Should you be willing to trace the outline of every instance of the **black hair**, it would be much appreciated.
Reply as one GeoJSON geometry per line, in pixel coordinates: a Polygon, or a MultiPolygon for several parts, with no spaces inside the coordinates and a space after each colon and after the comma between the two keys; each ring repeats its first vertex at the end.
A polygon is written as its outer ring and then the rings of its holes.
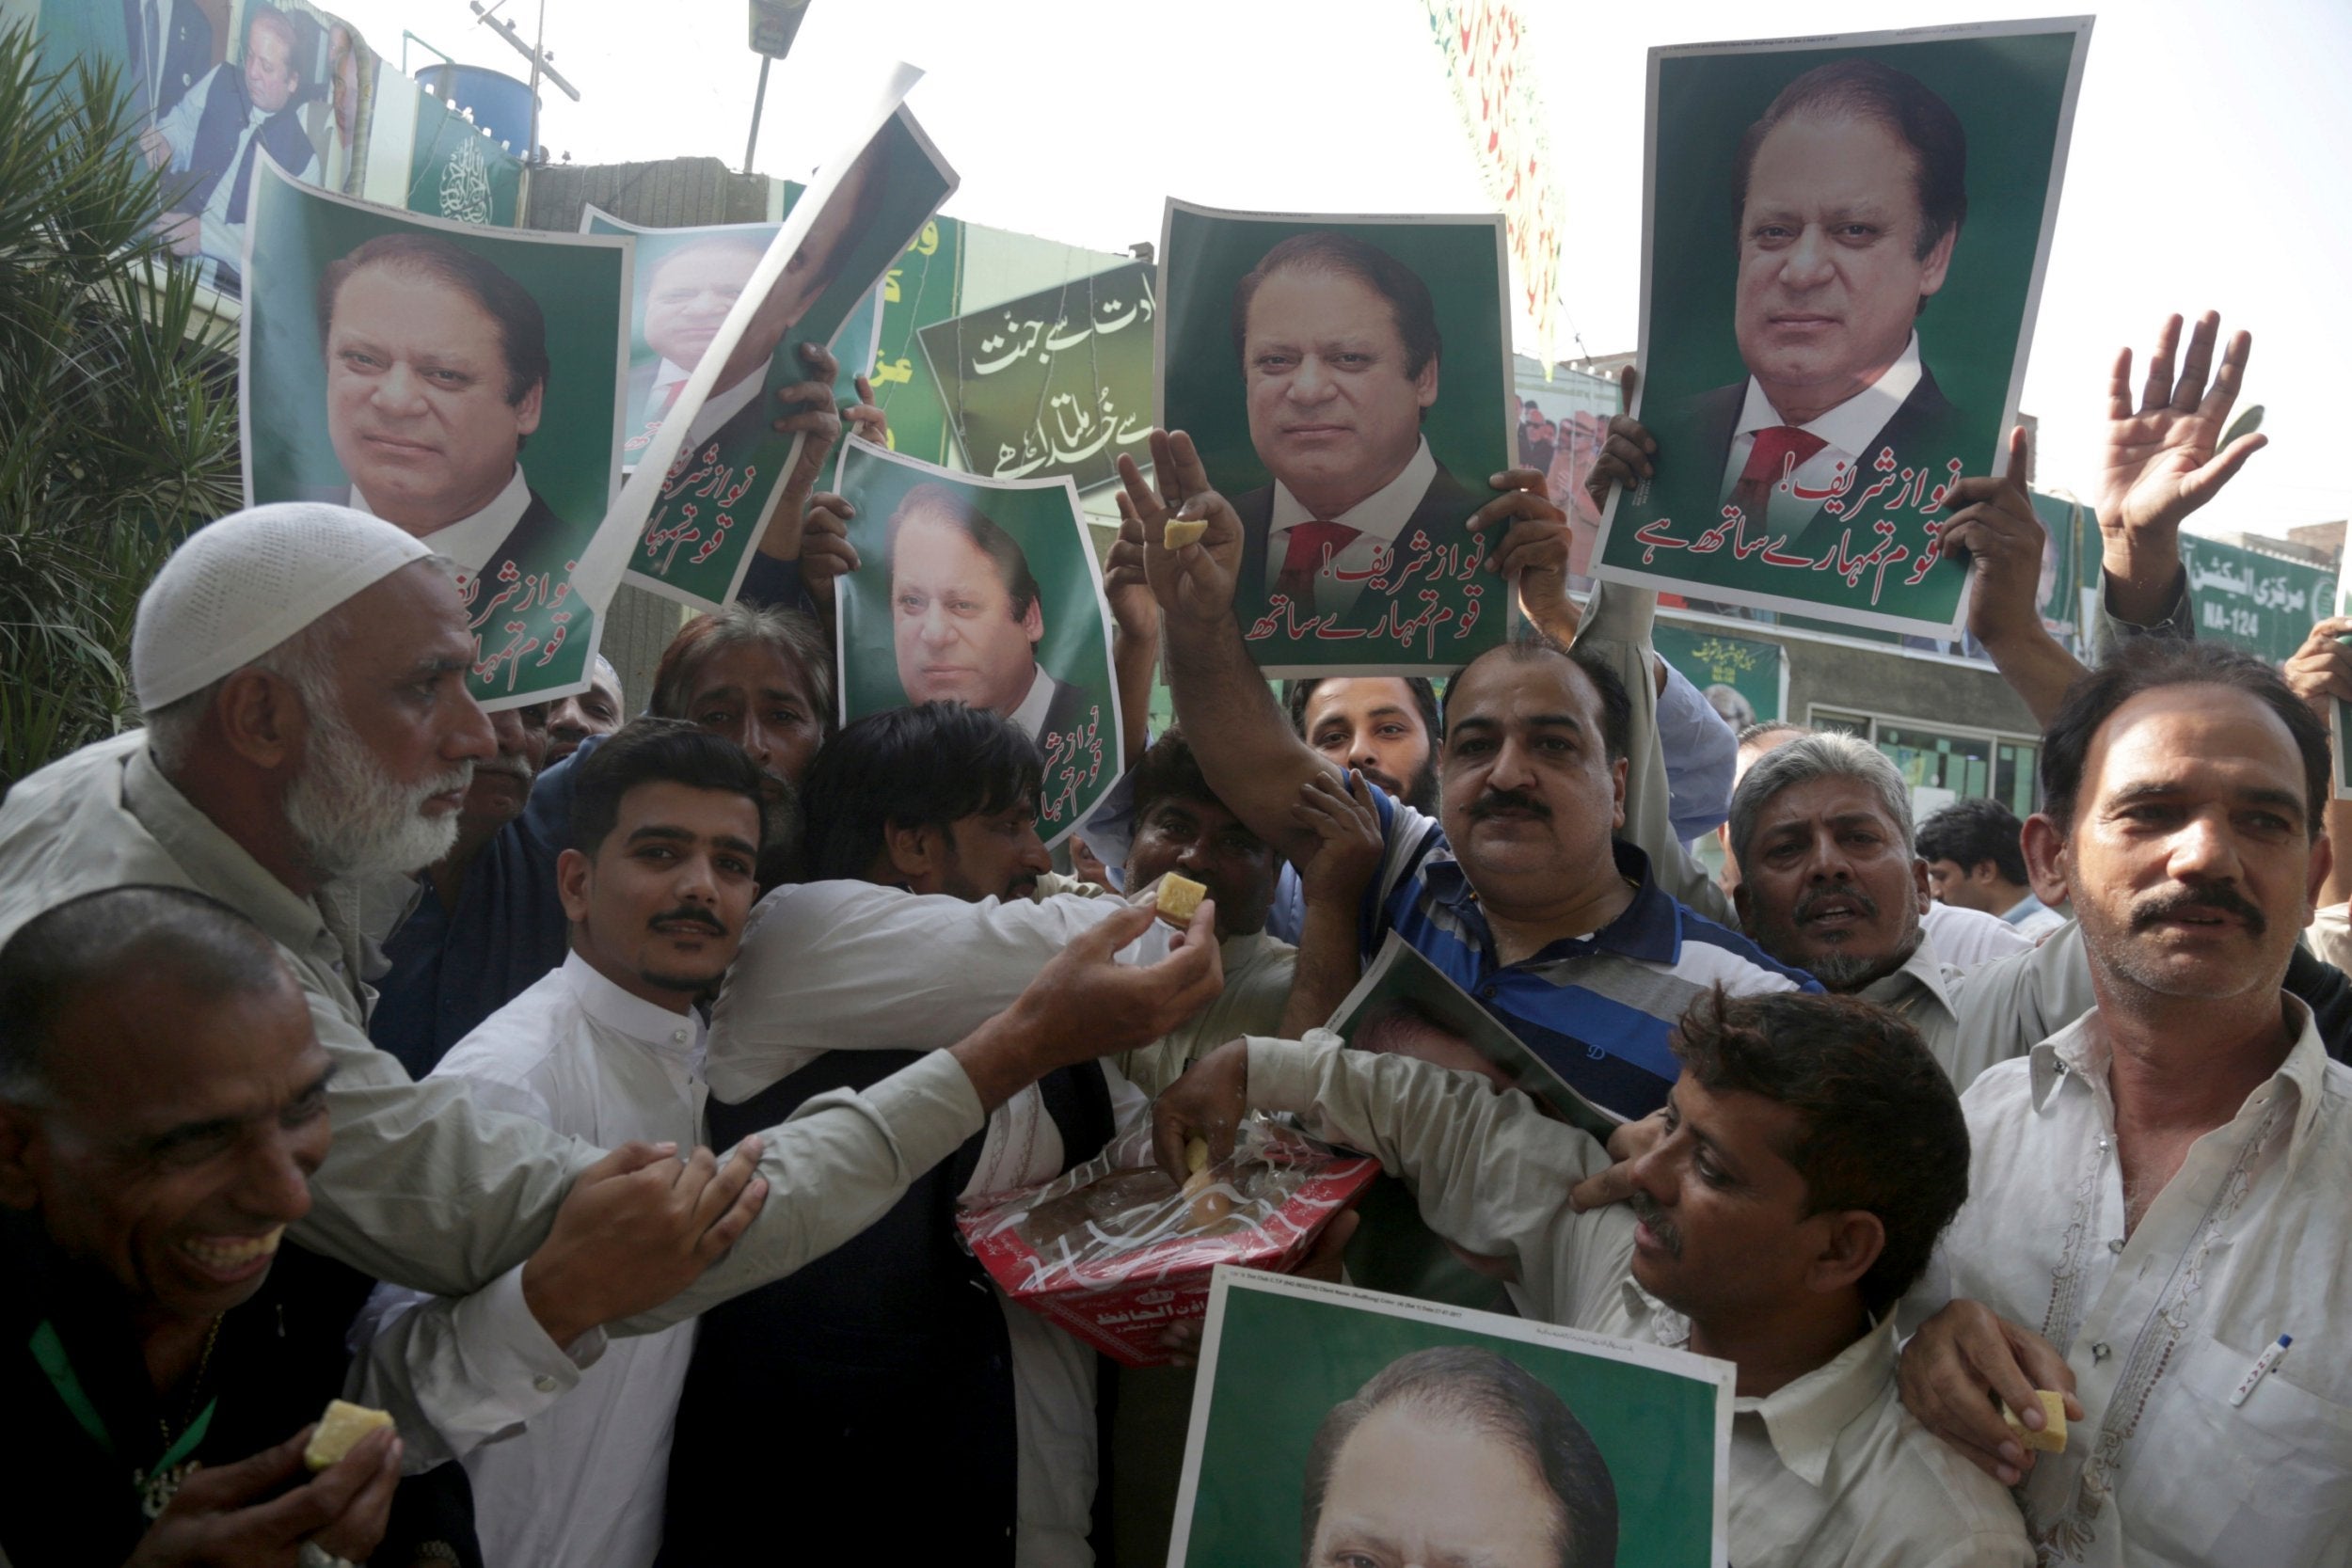
{"type": "Polygon", "coordinates": [[[1459,682],[1479,663],[1498,656],[1516,663],[1530,663],[1555,657],[1579,670],[1594,686],[1601,703],[1602,736],[1607,758],[1613,762],[1629,756],[1631,742],[1631,703],[1629,691],[1613,668],[1599,657],[1564,643],[1545,633],[1529,626],[1507,641],[1475,657],[1454,672],[1448,681],[1448,699],[1458,693],[1459,682]]]}
{"type": "Polygon", "coordinates": [[[316,289],[315,307],[322,353],[329,342],[334,304],[342,287],[358,272],[373,264],[437,279],[463,292],[496,323],[507,380],[505,398],[510,406],[518,404],[533,387],[546,383],[550,368],[544,314],[532,293],[486,258],[439,234],[406,231],[377,235],[325,267],[316,289]]]}
{"type": "MultiPolygon", "coordinates": [[[[1411,695],[1434,755],[1442,733],[1441,708],[1434,684],[1426,677],[1402,677],[1411,695]]],[[[1313,694],[1327,679],[1361,677],[1317,677],[1287,681],[1282,695],[1295,731],[1311,744],[1307,723],[1307,715],[1313,694]]]]}
{"type": "Polygon", "coordinates": [[[1791,81],[1742,136],[1736,154],[1732,211],[1736,236],[1741,233],[1754,161],[1764,138],[1782,121],[1807,111],[1867,118],[1886,127],[1910,146],[1916,164],[1915,196],[1922,215],[1914,253],[1923,261],[1945,237],[1963,224],[1967,212],[1965,132],[1957,115],[1944,99],[1913,75],[1867,58],[1845,58],[1816,67],[1791,81]]]}
{"type": "Polygon", "coordinates": [[[1484,1347],[1444,1344],[1410,1353],[1382,1370],[1324,1418],[1310,1447],[1303,1489],[1301,1563],[1308,1568],[1332,1473],[1342,1449],[1362,1422],[1386,1405],[1404,1404],[1455,1422],[1513,1448],[1541,1479],[1560,1512],[1553,1538],[1558,1568],[1614,1568],[1619,1536],[1618,1503],[1613,1478],[1598,1447],[1562,1396],[1516,1362],[1484,1347]]]}
{"type": "Polygon", "coordinates": [[[647,711],[663,718],[691,719],[688,710],[703,665],[711,657],[737,646],[757,645],[769,648],[800,673],[825,734],[832,733],[835,715],[832,657],[824,634],[807,614],[738,600],[688,620],[666,646],[658,665],[647,711]]]}
{"type": "Polygon", "coordinates": [[[818,752],[803,789],[806,873],[811,879],[865,879],[882,853],[890,828],[946,827],[968,817],[1003,813],[1021,803],[1034,807],[1041,787],[1043,758],[1034,740],[1007,718],[956,702],[937,701],[869,714],[849,724],[818,752]]]}
{"type": "Polygon", "coordinates": [[[215,898],[190,889],[133,883],[87,893],[57,904],[24,923],[0,951],[0,1098],[21,1103],[38,1102],[44,1088],[46,1053],[52,1035],[72,1006],[91,992],[122,984],[128,976],[163,980],[202,1002],[300,987],[271,939],[244,915],[215,898]]]}
{"type": "Polygon", "coordinates": [[[1928,817],[1918,828],[1915,846],[1916,856],[1929,862],[1950,861],[1967,874],[1981,863],[1992,862],[1997,875],[2006,882],[2022,886],[2029,880],[2022,851],[2022,822],[2004,804],[1990,798],[1977,798],[1955,801],[1928,817]]]}
{"type": "Polygon", "coordinates": [[[2089,752],[2097,733],[2122,705],[2144,692],[2177,685],[2215,685],[2240,691],[2264,704],[2284,724],[2299,753],[2305,775],[2305,824],[2308,836],[2315,840],[2323,830],[2325,806],[2330,798],[2331,763],[2328,729],[2271,666],[2249,655],[2216,644],[2151,638],[2129,641],[2112,658],[2071,687],[2044,734],[2042,763],[2044,796],[2042,810],[2064,833],[2072,831],[2089,752]]]}
{"type": "Polygon", "coordinates": [[[1040,589],[1020,545],[961,492],[943,483],[924,483],[907,492],[886,524],[887,549],[894,581],[896,549],[903,526],[920,517],[958,529],[992,562],[1009,596],[1009,613],[1015,622],[1025,618],[1040,596],[1040,589]]]}
{"type": "Polygon", "coordinates": [[[1159,800],[1174,798],[1224,804],[1210,785],[1180,727],[1172,724],[1156,737],[1134,767],[1132,791],[1135,820],[1139,827],[1159,800]]]}
{"type": "Polygon", "coordinates": [[[1890,1010],[1857,997],[1791,991],[1729,996],[1718,986],[1690,1006],[1673,1037],[1674,1052],[1697,1083],[1711,1093],[1746,1092],[1788,1107],[1798,1114],[1797,1128],[1776,1149],[1805,1182],[1807,1214],[1860,1210],[1876,1215],[1884,1232],[1883,1249],[1856,1284],[1865,1306],[1873,1315],[1886,1312],[1923,1274],[1938,1239],[1967,1197],[1970,1152],[1968,1129],[1951,1080],[1915,1029],[1890,1010]]]}
{"type": "Polygon", "coordinates": [[[575,767],[569,823],[569,847],[593,858],[617,823],[623,800],[633,788],[651,783],[675,783],[698,789],[743,795],[755,808],[760,828],[755,845],[766,842],[769,814],[761,770],[744,751],[723,736],[689,721],[641,716],[614,732],[575,767]]]}
{"type": "Polygon", "coordinates": [[[1418,273],[1370,242],[1337,230],[1322,230],[1294,235],[1275,245],[1236,285],[1232,301],[1231,334],[1235,355],[1247,368],[1247,331],[1248,311],[1256,292],[1267,278],[1285,270],[1350,277],[1385,297],[1391,308],[1405,354],[1404,372],[1407,379],[1417,377],[1431,361],[1441,358],[1441,344],[1431,291],[1418,273]]]}

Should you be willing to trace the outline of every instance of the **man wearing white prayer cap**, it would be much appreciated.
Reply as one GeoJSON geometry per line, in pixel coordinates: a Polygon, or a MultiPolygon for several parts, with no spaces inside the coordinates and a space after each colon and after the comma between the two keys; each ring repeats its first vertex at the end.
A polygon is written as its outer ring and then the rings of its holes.
{"type": "MultiPolygon", "coordinates": [[[[415,1082],[366,1039],[371,958],[351,923],[344,895],[354,876],[419,866],[446,849],[473,764],[492,753],[492,727],[464,685],[473,645],[447,562],[395,526],[344,507],[295,502],[247,509],[195,531],[167,561],[141,600],[133,635],[132,677],[150,727],[90,744],[18,782],[0,803],[0,946],[36,915],[79,895],[131,883],[192,888],[223,901],[269,934],[294,970],[335,1069],[326,1092],[335,1136],[296,1239],[376,1277],[472,1304],[505,1326],[501,1359],[456,1354],[453,1317],[413,1314],[417,1335],[440,1337],[405,1357],[443,1386],[414,1390],[417,1407],[470,1409],[568,1387],[599,1345],[551,1342],[535,1316],[531,1258],[577,1177],[603,1153],[535,1122],[482,1107],[453,1081],[415,1082]]],[[[908,1037],[922,1060],[868,1089],[819,1097],[752,1145],[683,1204],[662,1184],[617,1196],[648,1243],[637,1266],[609,1271],[594,1302],[565,1302],[565,1319],[657,1328],[793,1270],[866,1227],[930,1167],[982,1131],[988,1113],[1048,1070],[1147,1043],[1214,998],[1222,979],[1208,911],[1173,948],[1149,909],[1116,908],[1076,938],[1014,1005],[956,1038],[908,1037]],[[741,1228],[726,1257],[692,1284],[714,1237],[741,1228]],[[1123,945],[1169,956],[1147,966],[1111,961],[1123,945]]],[[[273,1118],[207,1133],[268,1138],[273,1118]]],[[[434,1447],[405,1431],[413,1456],[434,1447]]]]}

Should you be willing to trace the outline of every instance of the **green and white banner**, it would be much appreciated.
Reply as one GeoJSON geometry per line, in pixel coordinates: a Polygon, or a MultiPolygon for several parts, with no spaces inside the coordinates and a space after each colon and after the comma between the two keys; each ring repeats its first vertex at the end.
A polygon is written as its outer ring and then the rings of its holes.
{"type": "Polygon", "coordinates": [[[1655,476],[1615,495],[1601,529],[1594,575],[1702,599],[1807,614],[1839,626],[1950,637],[1964,619],[1965,563],[1943,561],[1938,534],[1958,479],[2004,473],[2059,194],[2090,24],[2089,17],[1661,49],[1650,53],[1639,406],[1659,449],[1655,476]]]}
{"type": "Polygon", "coordinates": [[[1603,1562],[1621,1568],[1718,1568],[1726,1560],[1734,1382],[1732,1363],[1555,1325],[1223,1265],[1215,1271],[1169,1552],[1170,1568],[1263,1568],[1389,1561],[1461,1564],[1603,1562]],[[1465,1409],[1499,1417],[1465,1422],[1465,1409]]]}
{"type": "Polygon", "coordinates": [[[960,701],[1009,718],[1037,742],[1045,762],[1036,827],[1050,847],[1091,812],[1120,777],[1120,709],[1111,661],[1111,619],[1098,564],[1071,479],[989,480],[946,469],[853,438],[844,442],[834,487],[853,507],[849,537],[863,564],[835,581],[841,722],[889,708],[937,700],[960,701]]]}
{"type": "Polygon", "coordinates": [[[492,230],[387,209],[296,182],[266,159],[256,180],[243,269],[248,280],[240,337],[240,398],[246,503],[310,499],[355,506],[401,526],[455,562],[476,643],[471,691],[488,708],[521,705],[584,689],[592,673],[600,625],[633,531],[609,521],[617,473],[611,460],[621,410],[632,255],[630,239],[492,230]]]}
{"type": "Polygon", "coordinates": [[[1421,217],[1247,214],[1168,202],[1161,241],[1158,422],[1191,434],[1212,483],[1235,505],[1245,534],[1235,611],[1255,660],[1271,675],[1443,674],[1504,640],[1512,615],[1507,585],[1484,568],[1492,541],[1468,530],[1469,517],[1496,495],[1488,479],[1510,466],[1518,403],[1512,388],[1503,224],[1500,216],[1421,217]]]}

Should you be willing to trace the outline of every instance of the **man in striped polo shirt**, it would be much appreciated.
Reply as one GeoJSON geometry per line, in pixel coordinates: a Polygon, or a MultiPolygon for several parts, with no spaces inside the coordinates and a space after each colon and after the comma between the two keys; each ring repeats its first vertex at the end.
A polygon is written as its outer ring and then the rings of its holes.
{"type": "MultiPolygon", "coordinates": [[[[1678,1069],[1667,1040],[1675,1022],[1696,995],[1717,984],[1732,994],[1819,988],[1810,977],[1768,957],[1742,936],[1683,907],[1653,879],[1648,856],[1614,836],[1625,824],[1630,753],[1656,748],[1654,734],[1632,735],[1632,700],[1611,659],[1539,639],[1491,651],[1468,664],[1449,685],[1438,761],[1441,805],[1437,818],[1376,794],[1385,858],[1364,898],[1359,930],[1367,958],[1392,929],[1490,1010],[1588,1099],[1616,1115],[1638,1118],[1661,1107],[1678,1069]]],[[[1331,765],[1296,736],[1251,660],[1232,607],[1242,548],[1240,522],[1182,435],[1153,437],[1159,497],[1130,473],[1126,499],[1145,517],[1147,574],[1164,611],[1168,676],[1178,716],[1210,784],[1245,825],[1303,864],[1321,839],[1293,810],[1305,782],[1331,765]],[[1200,543],[1169,552],[1156,543],[1170,514],[1207,522],[1200,543]]],[[[1506,578],[1533,569],[1565,520],[1537,484],[1505,492],[1474,517],[1506,578]]]]}

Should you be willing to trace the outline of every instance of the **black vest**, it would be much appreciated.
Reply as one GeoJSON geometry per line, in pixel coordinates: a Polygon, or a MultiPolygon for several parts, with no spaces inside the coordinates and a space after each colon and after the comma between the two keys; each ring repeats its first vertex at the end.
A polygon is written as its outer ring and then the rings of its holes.
{"type": "MultiPolygon", "coordinates": [[[[914,1181],[895,1206],[860,1235],[797,1272],[703,1314],[675,1426],[661,1568],[731,1568],[751,1561],[952,1562],[961,1568],[1015,1561],[1018,1465],[1009,1336],[986,1274],[963,1247],[954,1225],[958,1196],[976,1169],[985,1132],[914,1181]]],[[[707,1105],[710,1146],[720,1148],[783,1121],[806,1101],[832,1088],[865,1089],[920,1058],[905,1052],[833,1052],[743,1103],[707,1105]]],[[[1114,1132],[1106,1082],[1092,1064],[1050,1074],[1040,1085],[1066,1148],[1065,1169],[1097,1154],[1114,1132]]]]}
{"type": "Polygon", "coordinates": [[[172,191],[172,211],[200,214],[221,179],[236,178],[226,213],[229,224],[245,222],[257,149],[265,150],[289,174],[300,176],[314,153],[293,103],[264,119],[240,157],[237,150],[251,111],[242,71],[229,63],[217,68],[199,120],[183,184],[172,191]]]}

